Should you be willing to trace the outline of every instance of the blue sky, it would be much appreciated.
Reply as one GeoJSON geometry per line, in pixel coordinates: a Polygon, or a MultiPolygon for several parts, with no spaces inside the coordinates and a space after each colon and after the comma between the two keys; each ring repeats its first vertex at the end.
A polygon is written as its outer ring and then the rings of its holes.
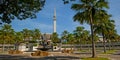
{"type": "MultiPolygon", "coordinates": [[[[11,24],[15,31],[22,31],[22,29],[27,28],[27,29],[31,29],[31,30],[35,28],[40,29],[41,32],[44,33],[52,33],[53,31],[53,20],[54,8],[56,8],[57,22],[57,33],[61,34],[64,30],[66,30],[70,32],[71,32],[78,26],[83,26],[86,28],[84,29],[90,30],[89,25],[85,24],[84,25],[80,25],[78,22],[74,22],[73,20],[73,16],[74,16],[76,12],[72,10],[71,10],[70,6],[71,8],[71,4],[64,5],[62,0],[47,0],[44,7],[43,8],[40,12],[36,14],[37,16],[37,18],[33,19],[27,19],[22,21],[18,20],[13,20],[11,24]]],[[[112,15],[111,19],[115,20],[116,28],[118,33],[120,34],[120,30],[119,30],[120,28],[120,24],[119,26],[120,19],[119,21],[120,17],[120,7],[119,9],[120,4],[120,0],[116,0],[112,1],[114,0],[109,0],[109,4],[110,8],[108,11],[111,15],[112,13],[112,15]]]]}

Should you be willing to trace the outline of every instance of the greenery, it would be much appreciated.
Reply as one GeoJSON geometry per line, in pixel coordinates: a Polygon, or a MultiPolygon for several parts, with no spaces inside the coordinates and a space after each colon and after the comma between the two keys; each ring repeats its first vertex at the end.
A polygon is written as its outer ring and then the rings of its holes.
{"type": "Polygon", "coordinates": [[[41,10],[44,5],[45,1],[46,0],[29,0],[31,1],[23,0],[0,0],[0,20],[3,22],[7,23],[11,23],[12,20],[16,18],[22,20],[23,19],[30,18],[34,18],[37,16],[34,14],[41,10]]]}
{"type": "Polygon", "coordinates": [[[107,50],[106,53],[103,52],[102,54],[112,54],[116,52],[116,50],[107,50]]]}
{"type": "Polygon", "coordinates": [[[52,42],[55,43],[55,44],[60,42],[59,37],[58,39],[58,34],[57,33],[53,33],[51,37],[52,42]]]}
{"type": "Polygon", "coordinates": [[[80,50],[82,49],[78,50],[80,52],[90,52],[90,50],[80,50]]]}
{"type": "Polygon", "coordinates": [[[77,1],[75,0],[63,0],[64,4],[68,4],[70,2],[77,1]]]}
{"type": "Polygon", "coordinates": [[[66,43],[67,41],[67,37],[69,33],[67,30],[64,30],[61,35],[62,43],[66,43]]]}
{"type": "Polygon", "coordinates": [[[96,51],[95,46],[95,38],[93,38],[97,35],[96,34],[94,31],[94,25],[100,22],[97,21],[105,20],[104,21],[108,19],[108,15],[105,9],[108,9],[109,8],[108,3],[108,1],[104,0],[80,0],[79,3],[76,3],[71,6],[71,8],[77,12],[74,16],[73,19],[74,17],[74,21],[76,21],[80,23],[81,24],[82,24],[86,23],[90,25],[91,33],[92,47],[92,57],[96,57],[96,52],[95,49],[96,51]]]}
{"type": "Polygon", "coordinates": [[[54,43],[53,46],[57,46],[57,43],[54,43]]]}
{"type": "Polygon", "coordinates": [[[0,51],[0,54],[7,54],[9,52],[7,51],[3,51],[5,52],[0,51]]]}
{"type": "MultiPolygon", "coordinates": [[[[7,44],[15,44],[16,47],[21,43],[25,43],[30,41],[34,42],[32,41],[37,42],[34,40],[40,40],[41,36],[41,34],[39,30],[39,29],[30,30],[26,29],[23,29],[23,31],[17,32],[14,31],[14,29],[12,29],[11,25],[7,24],[4,24],[0,30],[0,44],[3,44],[2,48],[4,52],[4,47],[5,49],[4,45],[7,44]]],[[[9,47],[8,46],[8,48],[9,48],[9,47]]],[[[16,48],[16,49],[17,49],[18,48],[16,48]]]]}
{"type": "Polygon", "coordinates": [[[97,57],[95,58],[84,58],[81,60],[110,60],[107,58],[97,57]]]}
{"type": "Polygon", "coordinates": [[[34,43],[33,46],[37,46],[37,43],[34,43]]]}
{"type": "MultiPolygon", "coordinates": [[[[110,44],[112,42],[116,42],[120,41],[120,37],[117,33],[115,27],[115,21],[110,19],[111,15],[107,13],[107,9],[109,8],[107,0],[78,0],[77,3],[73,3],[71,7],[71,9],[75,11],[76,13],[73,17],[74,21],[76,21],[82,24],[86,23],[90,25],[90,27],[91,31],[85,30],[83,26],[78,26],[73,32],[69,32],[66,30],[62,32],[61,38],[58,38],[59,35],[57,33],[53,33],[51,36],[51,39],[53,43],[55,43],[54,45],[58,45],[56,43],[58,43],[62,41],[62,43],[67,44],[86,44],[92,44],[92,57],[96,57],[96,53],[95,44],[97,42],[99,42],[99,36],[102,36],[103,39],[104,53],[109,54],[111,54],[115,52],[116,51],[112,50],[106,51],[106,42],[110,44]]],[[[29,0],[31,1],[23,0],[0,0],[0,24],[3,23],[11,23],[11,21],[15,19],[24,20],[28,18],[36,18],[36,16],[35,14],[40,11],[43,7],[46,0],[29,0]]],[[[0,32],[0,44],[2,44],[3,45],[2,47],[4,51],[4,43],[5,44],[18,44],[27,42],[32,41],[34,41],[42,39],[42,35],[39,29],[30,30],[25,28],[25,29],[21,30],[23,31],[15,32],[14,29],[9,24],[5,24],[1,27],[0,32]]],[[[77,0],[63,0],[65,4],[70,2],[73,1],[75,2],[77,0]]],[[[89,59],[97,60],[98,58],[97,58],[84,58],[88,60],[89,59]]],[[[102,60],[104,59],[100,58],[99,59],[103,59],[102,60]]],[[[110,50],[110,45],[109,48],[110,50]]],[[[81,46],[80,48],[82,49],[81,46]]],[[[74,47],[73,45],[72,47],[74,47]]]]}

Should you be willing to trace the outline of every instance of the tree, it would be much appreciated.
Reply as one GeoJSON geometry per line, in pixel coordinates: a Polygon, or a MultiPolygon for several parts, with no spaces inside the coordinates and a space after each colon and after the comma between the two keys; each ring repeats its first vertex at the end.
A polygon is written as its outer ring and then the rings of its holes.
{"type": "Polygon", "coordinates": [[[117,33],[118,37],[117,35],[117,41],[120,42],[120,35],[118,34],[117,33]]]}
{"type": "Polygon", "coordinates": [[[108,23],[107,24],[105,36],[106,40],[108,40],[109,44],[109,51],[110,49],[110,42],[112,42],[112,40],[116,40],[117,36],[118,36],[116,31],[115,28],[114,20],[108,20],[108,23]]]}
{"type": "Polygon", "coordinates": [[[58,46],[57,42],[58,43],[60,43],[60,41],[58,37],[58,35],[56,32],[52,33],[51,39],[53,43],[52,48],[53,51],[53,46],[58,46]]]}
{"type": "Polygon", "coordinates": [[[73,1],[77,1],[75,0],[63,0],[64,4],[66,4],[73,1]]]}
{"type": "Polygon", "coordinates": [[[0,30],[0,44],[2,44],[2,50],[4,53],[4,43],[5,45],[4,41],[6,41],[4,39],[3,30],[0,30]]]}
{"type": "Polygon", "coordinates": [[[88,39],[90,35],[89,32],[90,31],[84,30],[82,34],[83,38],[83,42],[84,44],[89,42],[89,39],[88,39]]]}
{"type": "MultiPolygon", "coordinates": [[[[69,33],[67,37],[67,43],[73,45],[74,44],[75,40],[74,35],[71,33],[69,33]]],[[[73,47],[74,47],[75,46],[73,46],[73,47]]],[[[72,50],[72,47],[71,48],[72,50]]]]}
{"type": "Polygon", "coordinates": [[[30,1],[26,0],[0,0],[0,18],[2,22],[9,23],[14,19],[16,18],[22,20],[23,19],[30,18],[34,18],[37,16],[34,14],[41,10],[44,5],[45,1],[46,0],[28,0],[30,1]]]}
{"type": "Polygon", "coordinates": [[[65,31],[63,31],[61,35],[61,39],[64,41],[61,42],[65,42],[67,39],[67,37],[69,33],[66,29],[65,31]]]}
{"type": "Polygon", "coordinates": [[[89,39],[88,41],[89,33],[89,31],[85,30],[84,31],[84,27],[81,27],[79,26],[75,28],[77,29],[73,31],[74,36],[75,38],[75,42],[76,44],[80,44],[80,49],[82,49],[82,44],[88,43],[89,39]]]}
{"type": "Polygon", "coordinates": [[[15,42],[18,43],[23,42],[23,37],[24,39],[22,32],[16,32],[15,35],[15,42]]]}
{"type": "Polygon", "coordinates": [[[10,44],[12,40],[13,42],[14,38],[14,30],[10,27],[12,26],[8,24],[4,24],[4,26],[2,26],[1,33],[1,38],[3,41],[3,52],[4,50],[4,44],[6,43],[10,44]]]}
{"type": "Polygon", "coordinates": [[[102,18],[101,21],[100,19],[98,23],[94,25],[94,32],[100,34],[98,35],[102,35],[103,39],[104,53],[106,53],[106,45],[107,39],[106,38],[110,33],[111,35],[110,31],[113,31],[115,26],[114,25],[114,21],[110,20],[109,21],[107,17],[106,19],[108,20],[106,20],[102,18]],[[103,20],[102,21],[102,19],[103,19],[103,20]]]}
{"type": "Polygon", "coordinates": [[[30,41],[30,39],[32,36],[32,31],[27,29],[23,29],[22,34],[23,32],[24,41],[30,41]]]}
{"type": "Polygon", "coordinates": [[[33,41],[36,41],[37,42],[37,46],[39,46],[39,43],[42,35],[41,34],[40,30],[38,29],[34,29],[32,32],[33,41]]]}
{"type": "Polygon", "coordinates": [[[94,38],[94,34],[93,27],[94,23],[96,23],[96,19],[97,21],[98,17],[101,17],[101,15],[105,15],[99,12],[103,12],[105,8],[108,8],[108,2],[105,0],[80,0],[80,2],[75,4],[73,4],[71,8],[76,11],[77,11],[77,15],[76,13],[74,17],[73,17],[75,22],[76,21],[77,21],[81,23],[81,24],[86,23],[90,24],[91,32],[92,39],[91,37],[92,43],[92,56],[93,58],[96,57],[95,44],[94,38]]]}
{"type": "Polygon", "coordinates": [[[69,33],[67,37],[67,42],[70,44],[74,44],[75,40],[74,42],[75,38],[74,40],[74,35],[71,33],[69,33]]]}
{"type": "Polygon", "coordinates": [[[34,28],[33,33],[32,35],[34,40],[40,40],[41,38],[41,33],[39,29],[35,29],[34,28]]]}
{"type": "Polygon", "coordinates": [[[57,33],[53,33],[51,39],[54,44],[59,43],[60,42],[58,36],[58,34],[57,33]]]}
{"type": "Polygon", "coordinates": [[[24,38],[22,32],[15,32],[15,40],[14,38],[15,44],[15,50],[18,50],[18,47],[20,43],[22,43],[24,38]]]}
{"type": "Polygon", "coordinates": [[[81,27],[79,26],[75,28],[77,29],[73,31],[74,36],[75,38],[75,42],[78,44],[80,44],[80,50],[82,46],[81,46],[83,39],[83,35],[84,37],[83,33],[84,27],[81,27]]]}
{"type": "Polygon", "coordinates": [[[28,43],[28,46],[29,50],[27,51],[33,51],[33,42],[34,44],[33,37],[33,31],[32,30],[24,29],[23,28],[22,34],[23,32],[24,41],[28,43]]]}

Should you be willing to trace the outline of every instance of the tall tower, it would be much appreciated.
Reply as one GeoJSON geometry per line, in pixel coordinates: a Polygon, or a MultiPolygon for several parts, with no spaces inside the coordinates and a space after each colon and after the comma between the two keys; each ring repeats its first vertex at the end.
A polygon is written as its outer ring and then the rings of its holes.
{"type": "Polygon", "coordinates": [[[56,9],[54,7],[54,11],[53,22],[53,32],[56,32],[56,9]]]}

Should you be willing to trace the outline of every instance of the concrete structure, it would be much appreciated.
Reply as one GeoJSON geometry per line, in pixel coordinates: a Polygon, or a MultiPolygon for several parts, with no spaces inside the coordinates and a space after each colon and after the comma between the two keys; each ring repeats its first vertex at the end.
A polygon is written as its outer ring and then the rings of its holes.
{"type": "Polygon", "coordinates": [[[23,45],[20,45],[18,50],[23,51],[28,51],[28,49],[25,44],[21,44],[23,45]]]}
{"type": "Polygon", "coordinates": [[[46,34],[42,34],[41,38],[42,36],[42,39],[40,43],[42,44],[42,41],[44,41],[46,45],[46,42],[49,46],[51,44],[51,40],[52,34],[48,33],[44,33],[46,34]]]}
{"type": "Polygon", "coordinates": [[[53,32],[56,32],[56,9],[54,7],[54,11],[53,22],[53,32]]]}

